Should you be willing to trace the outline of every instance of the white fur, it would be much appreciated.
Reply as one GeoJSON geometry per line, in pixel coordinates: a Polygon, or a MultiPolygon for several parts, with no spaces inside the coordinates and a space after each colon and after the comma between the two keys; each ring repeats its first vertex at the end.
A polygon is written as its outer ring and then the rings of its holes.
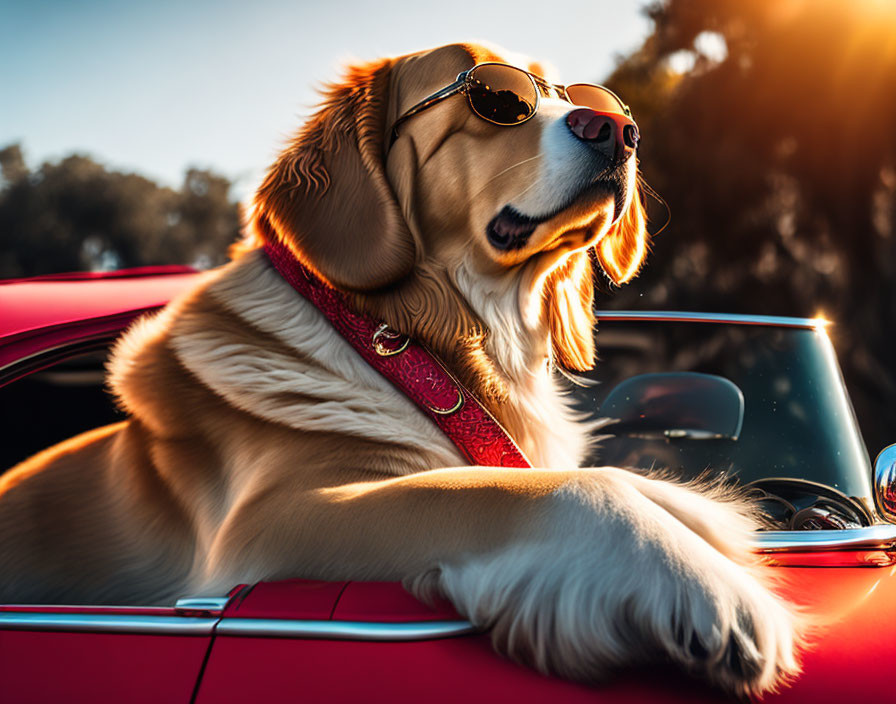
{"type": "Polygon", "coordinates": [[[542,320],[529,323],[520,311],[520,271],[515,271],[502,277],[487,277],[477,272],[469,254],[453,272],[454,283],[473,309],[488,326],[487,352],[506,376],[513,381],[507,403],[513,406],[519,415],[529,420],[523,433],[514,437],[534,466],[568,469],[578,467],[588,449],[590,429],[572,409],[569,397],[563,395],[549,363],[548,335],[542,320]]]}
{"type": "Polygon", "coordinates": [[[574,108],[567,102],[558,99],[542,98],[534,119],[542,123],[540,151],[543,157],[540,161],[539,171],[533,180],[533,184],[511,202],[518,211],[532,217],[539,217],[552,212],[560,205],[571,201],[594,176],[594,151],[575,137],[566,123],[566,117],[574,108]]]}
{"type": "MultiPolygon", "coordinates": [[[[464,460],[452,442],[400,392],[357,354],[315,307],[302,297],[275,271],[261,251],[248,254],[222,270],[207,288],[212,298],[240,318],[248,328],[255,327],[275,337],[291,353],[287,354],[260,344],[249,334],[238,340],[209,326],[209,317],[186,306],[174,315],[166,314],[128,332],[119,350],[138,349],[143,341],[169,326],[172,347],[179,362],[202,382],[234,406],[266,420],[297,429],[330,432],[334,431],[368,439],[402,444],[420,453],[421,468],[406,468],[408,472],[428,467],[464,464],[464,460]]],[[[125,396],[126,387],[118,389],[125,396]]]]}
{"type": "Polygon", "coordinates": [[[794,673],[794,615],[755,578],[754,574],[712,546],[723,544],[740,559],[754,527],[735,505],[713,502],[686,488],[641,477],[613,468],[585,471],[558,490],[539,521],[531,526],[527,539],[499,552],[445,564],[409,582],[409,587],[424,598],[434,589],[444,593],[475,625],[490,629],[499,650],[542,671],[584,681],[601,681],[616,667],[668,657],[730,691],[750,694],[773,688],[783,674],[794,673]],[[709,507],[711,523],[695,517],[709,507]],[[668,501],[656,502],[650,494],[664,496],[668,501]]]}

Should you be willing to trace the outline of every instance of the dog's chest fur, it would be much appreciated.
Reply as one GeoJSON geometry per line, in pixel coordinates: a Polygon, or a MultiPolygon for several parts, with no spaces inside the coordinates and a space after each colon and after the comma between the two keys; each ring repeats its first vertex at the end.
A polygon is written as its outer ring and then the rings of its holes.
{"type": "MultiPolygon", "coordinates": [[[[354,351],[317,309],[300,296],[274,271],[261,252],[252,253],[210,275],[206,283],[152,320],[134,328],[119,346],[111,366],[111,385],[126,407],[139,419],[148,393],[158,396],[153,404],[178,404],[177,388],[147,387],[146,347],[162,343],[196,381],[234,408],[271,423],[310,433],[333,433],[408,449],[398,461],[387,461],[389,473],[406,474],[427,469],[466,464],[456,447],[427,417],[354,351]]],[[[504,299],[511,294],[486,296],[459,271],[457,284],[490,327],[489,350],[514,383],[498,417],[535,466],[566,468],[576,467],[585,448],[585,438],[545,362],[519,346],[527,338],[504,299]]]]}

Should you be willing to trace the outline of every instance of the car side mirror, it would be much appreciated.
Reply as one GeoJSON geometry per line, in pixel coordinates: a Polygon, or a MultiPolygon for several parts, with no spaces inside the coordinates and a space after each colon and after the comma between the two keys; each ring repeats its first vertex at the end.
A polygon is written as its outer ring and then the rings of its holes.
{"type": "Polygon", "coordinates": [[[873,489],[875,503],[880,514],[889,522],[896,523],[896,444],[892,444],[882,450],[875,460],[873,474],[873,489]]]}

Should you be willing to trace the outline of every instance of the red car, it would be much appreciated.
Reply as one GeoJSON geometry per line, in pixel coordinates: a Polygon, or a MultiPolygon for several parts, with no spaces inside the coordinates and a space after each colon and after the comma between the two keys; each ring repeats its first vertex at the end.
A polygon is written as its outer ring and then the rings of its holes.
{"type": "MultiPolygon", "coordinates": [[[[785,593],[820,621],[801,675],[790,687],[764,699],[769,702],[896,701],[896,524],[896,465],[896,445],[882,451],[872,471],[824,324],[815,320],[710,314],[602,312],[597,340],[602,360],[592,376],[602,384],[578,387],[579,403],[588,414],[617,418],[593,461],[635,467],[670,466],[687,476],[710,467],[750,486],[768,514],[771,528],[757,535],[765,558],[779,567],[785,593]]],[[[245,702],[249,701],[532,702],[724,702],[724,696],[662,663],[620,674],[610,683],[589,687],[542,676],[494,654],[487,633],[477,633],[446,603],[431,607],[414,600],[396,583],[286,581],[233,586],[229,594],[188,595],[169,607],[0,604],[0,702],[245,702]]],[[[93,275],[51,276],[0,284],[0,412],[4,429],[0,468],[7,468],[37,450],[83,430],[120,419],[103,390],[102,365],[109,346],[134,318],[161,306],[202,275],[185,268],[171,267],[93,275]]]]}

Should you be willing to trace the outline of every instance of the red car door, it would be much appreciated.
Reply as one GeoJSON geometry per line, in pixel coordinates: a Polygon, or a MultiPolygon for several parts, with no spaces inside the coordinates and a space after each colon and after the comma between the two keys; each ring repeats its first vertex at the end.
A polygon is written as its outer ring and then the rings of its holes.
{"type": "Polygon", "coordinates": [[[29,702],[129,702],[191,702],[215,626],[227,600],[186,600],[172,608],[150,607],[102,607],[11,605],[0,606],[0,701],[23,704],[29,702]]]}
{"type": "Polygon", "coordinates": [[[317,582],[290,580],[276,583],[261,583],[229,603],[216,627],[214,639],[195,704],[303,702],[389,702],[393,704],[435,704],[512,701],[518,704],[533,704],[541,702],[639,704],[654,702],[696,704],[721,701],[719,694],[667,667],[651,668],[651,678],[629,678],[599,689],[544,676],[495,654],[488,634],[476,633],[446,601],[430,607],[414,599],[399,583],[369,582],[317,582]],[[671,686],[656,690],[656,677],[665,678],[671,686]]]}

